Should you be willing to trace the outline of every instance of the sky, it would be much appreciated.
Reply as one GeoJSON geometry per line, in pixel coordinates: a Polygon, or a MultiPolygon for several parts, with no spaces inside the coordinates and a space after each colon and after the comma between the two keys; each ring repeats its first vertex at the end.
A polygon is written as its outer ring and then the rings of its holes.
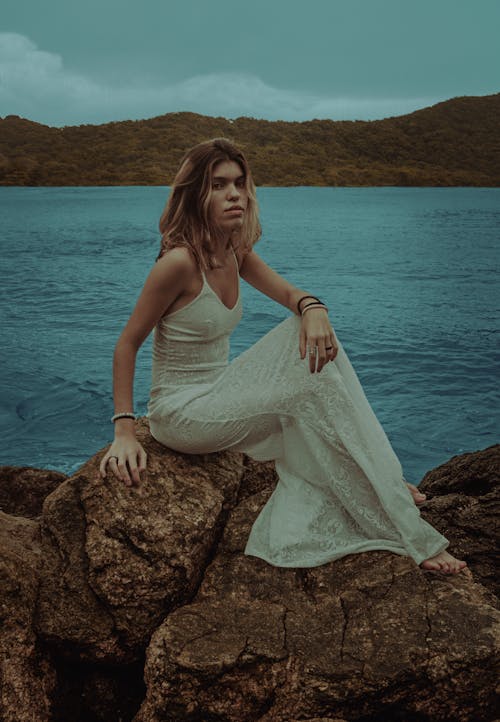
{"type": "Polygon", "coordinates": [[[188,111],[233,119],[242,116],[275,120],[299,121],[317,118],[368,120],[400,115],[458,96],[490,94],[500,92],[500,0],[248,0],[244,3],[213,0],[61,0],[2,0],[0,19],[0,116],[14,114],[49,125],[58,126],[148,118],[166,113],[188,111]]]}

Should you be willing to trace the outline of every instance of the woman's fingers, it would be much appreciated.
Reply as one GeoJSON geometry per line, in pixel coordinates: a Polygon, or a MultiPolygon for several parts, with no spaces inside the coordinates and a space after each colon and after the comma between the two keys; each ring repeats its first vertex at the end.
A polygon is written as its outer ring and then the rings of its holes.
{"type": "Polygon", "coordinates": [[[319,371],[321,368],[320,354],[319,341],[314,338],[307,338],[307,352],[309,360],[309,369],[312,374],[317,370],[319,371]],[[320,367],[317,369],[318,365],[320,367]]]}
{"type": "Polygon", "coordinates": [[[107,455],[105,455],[102,459],[99,468],[99,473],[100,477],[104,478],[106,474],[107,455]]]}
{"type": "Polygon", "coordinates": [[[315,314],[315,309],[312,309],[306,317],[302,319],[299,344],[301,358],[304,359],[307,353],[310,372],[320,372],[326,363],[334,360],[338,352],[338,344],[333,328],[322,310],[318,310],[319,316],[315,314]]]}
{"type": "Polygon", "coordinates": [[[126,485],[131,485],[131,480],[128,471],[126,463],[126,458],[120,458],[118,464],[118,468],[120,475],[121,480],[125,482],[126,485]]]}
{"type": "Polygon", "coordinates": [[[316,368],[317,358],[317,347],[315,341],[308,340],[307,347],[307,351],[309,358],[309,368],[311,373],[315,373],[314,372],[316,368]]]}
{"type": "Polygon", "coordinates": [[[141,480],[139,470],[137,464],[137,459],[139,451],[128,454],[128,465],[132,479],[136,484],[140,484],[141,480]]]}
{"type": "Polygon", "coordinates": [[[101,462],[99,469],[100,475],[104,478],[110,470],[116,478],[124,482],[128,487],[134,483],[139,484],[141,483],[140,473],[146,470],[147,455],[142,446],[138,445],[138,448],[123,454],[118,451],[114,454],[106,453],[101,462]]]}
{"type": "Polygon", "coordinates": [[[317,372],[319,373],[327,362],[328,361],[327,354],[325,347],[325,339],[318,339],[317,346],[317,372]]]}
{"type": "Polygon", "coordinates": [[[327,352],[329,355],[330,360],[334,360],[338,352],[338,348],[337,341],[334,334],[332,333],[329,338],[327,346],[331,347],[327,352]]]}
{"type": "Polygon", "coordinates": [[[147,455],[142,446],[140,446],[133,454],[129,454],[128,463],[131,475],[136,484],[141,484],[141,471],[146,471],[146,463],[147,455]]]}
{"type": "Polygon", "coordinates": [[[138,484],[142,483],[141,482],[140,474],[146,470],[147,455],[142,446],[138,443],[138,449],[134,452],[129,454],[128,462],[131,474],[134,481],[138,484]]]}
{"type": "Polygon", "coordinates": [[[330,336],[325,339],[323,338],[313,339],[308,339],[307,346],[307,351],[309,355],[309,366],[311,373],[317,372],[319,373],[328,362],[334,359],[337,353],[338,349],[335,343],[330,340],[330,336]],[[332,347],[327,350],[330,345],[332,347]]]}
{"type": "Polygon", "coordinates": [[[299,336],[299,346],[300,358],[303,359],[305,358],[306,350],[307,350],[306,335],[303,326],[301,326],[301,328],[299,336]]]}
{"type": "Polygon", "coordinates": [[[118,470],[118,466],[117,463],[118,459],[116,454],[113,454],[111,448],[110,448],[103,457],[100,464],[99,469],[100,477],[105,478],[108,472],[108,469],[112,471],[117,478],[120,478],[120,474],[118,470]]]}
{"type": "Polygon", "coordinates": [[[139,471],[143,473],[146,469],[147,459],[147,455],[141,445],[139,452],[139,471]]]}
{"type": "Polygon", "coordinates": [[[108,457],[108,460],[107,465],[111,470],[114,475],[119,479],[121,478],[121,475],[118,468],[118,461],[116,456],[110,456],[112,457],[108,457]]]}

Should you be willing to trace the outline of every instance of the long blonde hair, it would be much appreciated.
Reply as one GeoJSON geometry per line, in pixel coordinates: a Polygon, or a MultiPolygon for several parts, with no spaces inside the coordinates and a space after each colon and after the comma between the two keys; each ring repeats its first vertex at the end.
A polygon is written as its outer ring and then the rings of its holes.
{"type": "Polygon", "coordinates": [[[244,253],[248,253],[261,236],[261,226],[259,221],[255,185],[246,159],[241,150],[230,141],[224,138],[215,138],[196,145],[186,152],[173,182],[168,200],[159,222],[159,228],[162,235],[159,253],[156,261],[169,249],[178,246],[185,246],[191,249],[200,268],[204,270],[215,267],[214,252],[216,247],[214,240],[220,231],[210,222],[209,209],[213,170],[216,165],[222,161],[235,161],[241,167],[245,180],[248,200],[238,246],[244,253]]]}

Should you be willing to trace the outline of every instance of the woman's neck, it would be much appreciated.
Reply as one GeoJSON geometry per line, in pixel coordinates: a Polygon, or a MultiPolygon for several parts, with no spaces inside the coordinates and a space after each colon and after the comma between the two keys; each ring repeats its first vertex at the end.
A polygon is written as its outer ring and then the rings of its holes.
{"type": "Polygon", "coordinates": [[[212,257],[218,265],[224,266],[226,263],[228,258],[232,251],[231,235],[221,238],[214,239],[212,257]]]}

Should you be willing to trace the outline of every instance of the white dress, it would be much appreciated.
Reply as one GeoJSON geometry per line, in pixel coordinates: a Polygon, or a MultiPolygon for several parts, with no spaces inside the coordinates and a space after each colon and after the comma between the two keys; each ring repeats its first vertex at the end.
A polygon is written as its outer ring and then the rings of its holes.
{"type": "Polygon", "coordinates": [[[372,550],[385,550],[412,557],[417,564],[445,549],[450,542],[423,519],[404,480],[401,465],[367,398],[339,340],[337,357],[325,365],[320,373],[310,373],[308,358],[299,358],[300,318],[294,315],[284,320],[234,360],[229,363],[229,339],[242,314],[241,291],[234,307],[230,310],[213,291],[203,273],[203,286],[198,296],[182,308],[163,316],[155,327],[153,339],[152,384],[147,413],[153,438],[170,448],[187,453],[206,453],[228,449],[244,452],[256,460],[275,460],[279,482],[254,522],[244,552],[279,567],[315,567],[347,555],[372,550]]]}

